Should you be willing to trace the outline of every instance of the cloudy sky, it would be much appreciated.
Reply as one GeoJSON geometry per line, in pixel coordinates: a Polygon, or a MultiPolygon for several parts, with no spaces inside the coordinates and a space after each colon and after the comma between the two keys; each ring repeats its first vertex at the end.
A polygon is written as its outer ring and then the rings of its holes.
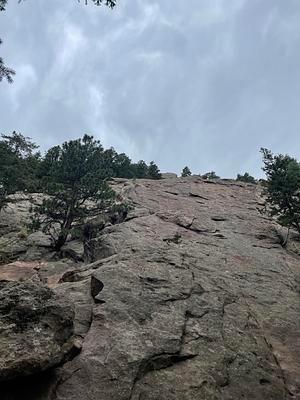
{"type": "Polygon", "coordinates": [[[0,35],[4,42],[0,51],[7,64],[17,71],[14,84],[0,83],[0,132],[5,133],[17,130],[37,141],[45,149],[54,144],[89,133],[100,139],[105,147],[113,146],[120,152],[125,152],[134,160],[155,160],[163,171],[179,172],[186,164],[196,173],[212,170],[225,177],[235,176],[237,172],[247,171],[261,177],[259,147],[265,147],[300,158],[300,0],[294,0],[131,0],[119,0],[118,5],[113,11],[105,7],[87,6],[74,0],[27,0],[19,5],[17,0],[9,0],[6,12],[0,13],[0,35]]]}

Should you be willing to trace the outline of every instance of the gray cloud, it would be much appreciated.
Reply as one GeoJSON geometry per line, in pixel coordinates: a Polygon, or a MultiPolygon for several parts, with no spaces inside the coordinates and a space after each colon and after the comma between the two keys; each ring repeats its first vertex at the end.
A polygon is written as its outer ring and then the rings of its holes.
{"type": "Polygon", "coordinates": [[[244,170],[261,177],[259,148],[262,146],[300,157],[299,127],[300,46],[300,5],[298,0],[230,0],[191,0],[187,7],[185,2],[142,0],[120,1],[114,12],[104,7],[85,6],[76,2],[29,0],[20,4],[11,0],[6,12],[0,14],[0,35],[5,40],[1,50],[5,62],[18,70],[13,86],[2,82],[0,89],[0,128],[3,133],[18,130],[34,138],[46,148],[66,139],[78,137],[88,132],[100,138],[105,146],[114,146],[117,150],[126,152],[134,159],[156,160],[162,169],[179,172],[186,163],[196,173],[213,169],[223,176],[231,177],[244,170]]]}

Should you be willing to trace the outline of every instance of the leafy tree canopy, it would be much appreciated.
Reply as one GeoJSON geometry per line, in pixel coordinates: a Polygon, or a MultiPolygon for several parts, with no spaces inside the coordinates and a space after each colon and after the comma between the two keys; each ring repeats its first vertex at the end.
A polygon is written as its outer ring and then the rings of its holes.
{"type": "Polygon", "coordinates": [[[263,170],[265,173],[267,179],[264,184],[265,192],[269,206],[270,215],[277,217],[279,223],[285,226],[295,228],[300,234],[300,164],[296,159],[289,156],[280,154],[275,155],[269,150],[263,147],[261,150],[264,165],[263,170]]]}

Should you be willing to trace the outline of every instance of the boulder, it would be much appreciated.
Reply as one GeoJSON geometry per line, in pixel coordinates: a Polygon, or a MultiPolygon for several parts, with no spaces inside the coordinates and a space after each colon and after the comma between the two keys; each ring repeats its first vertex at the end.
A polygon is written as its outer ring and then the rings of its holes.
{"type": "Polygon", "coordinates": [[[50,289],[46,287],[32,283],[23,283],[0,281],[0,381],[4,381],[41,372],[62,363],[73,348],[73,331],[74,311],[72,305],[66,296],[59,296],[50,289]]]}

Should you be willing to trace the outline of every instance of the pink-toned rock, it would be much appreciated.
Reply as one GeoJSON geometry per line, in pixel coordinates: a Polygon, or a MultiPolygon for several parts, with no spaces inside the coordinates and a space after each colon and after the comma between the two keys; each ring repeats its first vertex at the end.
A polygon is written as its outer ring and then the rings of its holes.
{"type": "Polygon", "coordinates": [[[41,262],[32,262],[16,261],[10,264],[0,265],[0,280],[11,281],[22,281],[29,280],[34,277],[41,266],[41,262]]]}
{"type": "Polygon", "coordinates": [[[62,367],[33,381],[7,386],[1,393],[1,400],[203,400],[300,400],[300,301],[300,267],[299,256],[281,247],[276,223],[260,213],[261,202],[259,187],[228,181],[204,181],[198,177],[157,180],[143,180],[131,181],[115,180],[112,185],[122,198],[133,206],[124,222],[106,227],[90,244],[95,261],[91,264],[59,265],[54,266],[50,263],[39,270],[38,277],[54,284],[56,293],[68,296],[75,308],[75,332],[82,344],[82,352],[62,367]]]}

